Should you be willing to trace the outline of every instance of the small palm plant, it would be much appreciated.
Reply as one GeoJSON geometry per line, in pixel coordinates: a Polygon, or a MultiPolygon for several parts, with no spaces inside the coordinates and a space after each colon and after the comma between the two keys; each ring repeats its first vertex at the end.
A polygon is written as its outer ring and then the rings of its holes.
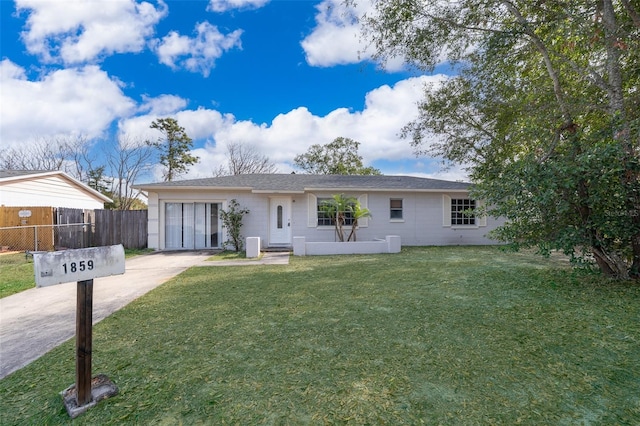
{"type": "Polygon", "coordinates": [[[346,241],[356,241],[356,230],[360,219],[372,217],[371,213],[368,208],[363,208],[360,202],[356,199],[354,204],[349,204],[348,208],[351,213],[352,222],[351,226],[351,230],[349,235],[346,241]]]}
{"type": "Polygon", "coordinates": [[[353,197],[347,197],[343,194],[334,194],[331,199],[322,202],[321,209],[332,221],[335,227],[337,237],[340,242],[345,242],[345,232],[344,227],[348,220],[350,220],[351,229],[346,241],[356,241],[356,231],[358,224],[358,220],[367,217],[372,217],[368,209],[362,207],[359,201],[353,197]]]}
{"type": "Polygon", "coordinates": [[[343,195],[345,194],[334,194],[331,199],[323,201],[321,205],[321,209],[327,217],[329,217],[334,225],[337,237],[340,242],[344,242],[344,227],[346,220],[346,212],[350,198],[343,195]]]}

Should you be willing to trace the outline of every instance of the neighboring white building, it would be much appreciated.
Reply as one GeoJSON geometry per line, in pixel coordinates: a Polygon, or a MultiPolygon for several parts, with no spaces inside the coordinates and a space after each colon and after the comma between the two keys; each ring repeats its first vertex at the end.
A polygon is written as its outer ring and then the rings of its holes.
{"type": "Polygon", "coordinates": [[[405,176],[378,176],[279,174],[251,174],[137,185],[134,187],[148,192],[148,247],[156,249],[188,249],[219,248],[226,239],[219,217],[220,209],[227,209],[230,200],[236,199],[240,206],[251,210],[243,219],[242,235],[246,237],[260,237],[262,247],[292,247],[293,237],[305,237],[307,241],[335,241],[334,228],[319,208],[322,201],[337,193],[357,198],[363,207],[370,210],[372,218],[360,220],[357,235],[359,241],[378,239],[390,235],[400,236],[402,245],[473,245],[496,244],[485,235],[503,222],[492,218],[469,216],[462,212],[480,206],[481,202],[469,198],[469,189],[472,184],[405,176]]]}
{"type": "Polygon", "coordinates": [[[0,170],[0,206],[9,207],[60,207],[84,209],[104,209],[104,203],[113,201],[111,199],[61,171],[28,171],[0,170]]]}

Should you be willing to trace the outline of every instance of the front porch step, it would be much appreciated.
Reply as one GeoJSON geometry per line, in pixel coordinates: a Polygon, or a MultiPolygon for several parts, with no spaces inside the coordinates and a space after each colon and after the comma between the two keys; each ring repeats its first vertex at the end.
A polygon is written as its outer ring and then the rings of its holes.
{"type": "Polygon", "coordinates": [[[263,252],[292,252],[293,248],[289,246],[271,246],[273,247],[267,247],[260,250],[263,252]]]}

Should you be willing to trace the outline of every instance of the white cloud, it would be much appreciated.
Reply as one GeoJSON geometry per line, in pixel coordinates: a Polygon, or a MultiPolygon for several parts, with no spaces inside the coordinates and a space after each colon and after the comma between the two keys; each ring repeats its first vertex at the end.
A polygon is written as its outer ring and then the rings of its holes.
{"type": "Polygon", "coordinates": [[[16,64],[7,59],[5,59],[0,62],[0,78],[3,83],[8,82],[12,80],[26,80],[26,74],[24,69],[16,64]]]}
{"type": "Polygon", "coordinates": [[[106,73],[95,66],[90,66],[53,71],[34,81],[28,80],[23,69],[5,58],[0,64],[0,73],[2,92],[0,99],[0,138],[4,146],[16,145],[37,138],[46,138],[61,135],[81,135],[91,138],[99,136],[119,117],[130,114],[135,106],[133,101],[124,95],[118,82],[111,79],[106,73]]]}
{"type": "MultiPolygon", "coordinates": [[[[357,63],[370,57],[360,37],[360,27],[358,19],[363,10],[355,10],[344,5],[342,0],[325,0],[315,7],[318,11],[316,18],[316,26],[311,34],[304,39],[301,43],[306,55],[307,62],[313,66],[327,67],[339,64],[357,63]]],[[[361,8],[367,6],[368,2],[359,2],[361,8]]]]}
{"type": "Polygon", "coordinates": [[[28,11],[29,16],[26,22],[26,30],[21,34],[29,52],[39,56],[45,62],[62,60],[65,64],[77,64],[94,61],[102,56],[115,53],[140,52],[145,48],[147,39],[153,35],[155,25],[169,12],[166,4],[160,0],[157,7],[146,1],[138,2],[134,0],[104,1],[93,0],[87,1],[15,0],[18,12],[28,11]]]}
{"type": "MultiPolygon", "coordinates": [[[[247,121],[238,121],[231,115],[224,115],[217,111],[205,109],[174,111],[172,115],[194,140],[206,140],[206,144],[200,143],[194,153],[204,159],[192,168],[188,177],[210,176],[211,172],[224,158],[226,143],[235,142],[249,145],[278,165],[281,172],[291,171],[294,157],[305,152],[313,144],[327,144],[339,136],[351,138],[361,143],[359,152],[368,166],[379,160],[402,162],[415,157],[408,140],[401,139],[398,134],[402,127],[417,116],[417,104],[422,98],[424,85],[430,83],[437,85],[447,77],[441,76],[421,76],[400,81],[393,86],[382,86],[366,94],[364,111],[351,111],[345,108],[339,108],[324,116],[314,115],[304,106],[276,116],[270,124],[247,121]]],[[[124,120],[120,125],[121,132],[146,134],[149,139],[149,125],[157,116],[151,114],[124,120]]]]}
{"type": "Polygon", "coordinates": [[[207,10],[219,13],[234,9],[254,9],[261,8],[271,0],[210,0],[207,10]]]}
{"type": "Polygon", "coordinates": [[[187,100],[175,95],[164,94],[153,98],[145,96],[143,98],[144,103],[137,109],[141,112],[148,112],[149,114],[161,116],[171,114],[187,106],[187,100]]]}
{"type": "MultiPolygon", "coordinates": [[[[315,115],[303,106],[278,115],[269,123],[257,123],[250,121],[238,121],[233,115],[206,108],[188,109],[188,100],[175,95],[167,94],[152,98],[146,96],[140,106],[124,95],[119,84],[96,66],[53,71],[34,81],[29,80],[24,70],[9,60],[3,60],[0,64],[0,83],[3,91],[0,106],[0,139],[4,147],[39,138],[61,135],[83,135],[89,138],[103,136],[114,121],[118,122],[119,131],[132,140],[154,140],[160,135],[149,127],[153,120],[163,117],[175,117],[194,141],[197,148],[194,152],[203,159],[187,177],[209,176],[214,169],[225,161],[226,143],[237,142],[249,145],[278,165],[281,172],[292,171],[294,156],[305,152],[313,144],[327,144],[339,136],[351,138],[361,143],[359,152],[368,166],[379,160],[400,164],[414,157],[409,141],[400,138],[398,133],[405,124],[417,116],[417,104],[422,98],[424,84],[438,85],[446,76],[421,76],[400,81],[392,86],[382,86],[367,93],[362,112],[339,108],[323,116],[315,115]]],[[[421,169],[415,165],[407,172],[428,174],[430,167],[421,169]]],[[[450,175],[459,178],[459,169],[450,175]]]]}
{"type": "Polygon", "coordinates": [[[222,34],[217,27],[207,22],[203,22],[196,25],[194,31],[196,35],[192,38],[182,35],[174,30],[160,40],[156,40],[154,49],[160,62],[174,69],[181,67],[193,72],[200,73],[207,77],[215,64],[215,60],[222,56],[224,52],[233,48],[241,48],[240,36],[242,35],[242,30],[236,30],[226,35],[222,34]]]}
{"type": "MultiPolygon", "coordinates": [[[[201,108],[194,110],[165,110],[159,114],[157,109],[148,114],[123,119],[119,122],[118,127],[120,133],[136,140],[156,140],[160,135],[157,130],[150,128],[151,123],[155,120],[159,118],[171,117],[176,119],[179,125],[184,128],[188,136],[194,140],[204,140],[211,139],[216,132],[220,129],[232,125],[236,119],[230,114],[223,114],[217,111],[201,108]]],[[[159,99],[164,99],[169,95],[161,95],[159,99]]],[[[148,100],[147,103],[153,103],[154,100],[148,100]]]]}
{"type": "MultiPolygon", "coordinates": [[[[327,67],[338,65],[351,64],[371,60],[374,53],[373,47],[363,39],[361,26],[359,20],[365,13],[374,13],[374,8],[371,2],[366,0],[360,1],[354,7],[345,5],[343,0],[324,0],[315,8],[319,11],[316,16],[316,28],[300,43],[305,53],[308,64],[312,66],[327,67]]],[[[404,64],[402,58],[387,61],[385,68],[392,71],[402,70],[404,64]]]]}

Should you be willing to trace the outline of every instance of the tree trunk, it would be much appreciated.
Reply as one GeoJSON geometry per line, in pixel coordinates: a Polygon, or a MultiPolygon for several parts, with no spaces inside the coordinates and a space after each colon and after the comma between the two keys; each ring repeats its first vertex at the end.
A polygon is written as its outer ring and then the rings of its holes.
{"type": "Polygon", "coordinates": [[[354,220],[350,233],[347,240],[348,241],[356,241],[356,232],[357,224],[358,224],[357,220],[354,220]],[[352,239],[353,237],[353,240],[352,239]]]}
{"type": "Polygon", "coordinates": [[[591,250],[596,262],[604,276],[621,280],[626,280],[630,278],[626,262],[614,253],[607,253],[607,251],[599,247],[592,247],[591,250]]]}
{"type": "Polygon", "coordinates": [[[338,211],[335,216],[335,227],[339,242],[344,242],[344,231],[343,227],[344,223],[344,214],[343,214],[338,211]]]}
{"type": "Polygon", "coordinates": [[[638,233],[632,237],[632,263],[629,274],[630,277],[636,279],[640,279],[640,233],[638,233]]]}

